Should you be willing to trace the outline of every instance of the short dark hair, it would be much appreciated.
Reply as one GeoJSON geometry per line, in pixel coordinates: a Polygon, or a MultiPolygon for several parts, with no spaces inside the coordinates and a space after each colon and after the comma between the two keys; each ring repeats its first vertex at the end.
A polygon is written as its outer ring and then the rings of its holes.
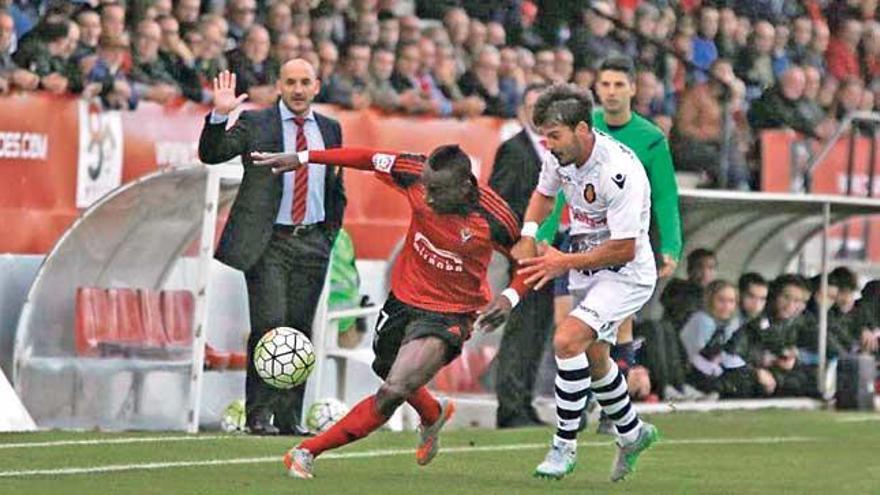
{"type": "Polygon", "coordinates": [[[599,72],[608,71],[622,72],[626,74],[627,78],[632,82],[635,78],[635,65],[632,58],[625,56],[614,55],[616,56],[611,56],[603,60],[599,67],[599,72]]]}
{"type": "Polygon", "coordinates": [[[427,158],[427,164],[433,171],[447,170],[447,169],[464,172],[471,174],[471,161],[467,154],[456,144],[442,145],[435,148],[427,158]]]}
{"type": "Polygon", "coordinates": [[[810,292],[809,282],[802,276],[797,274],[784,274],[779,276],[769,284],[768,297],[768,301],[774,302],[786,287],[793,286],[807,292],[810,292]]]}
{"type": "Polygon", "coordinates": [[[701,260],[705,258],[710,258],[717,259],[715,252],[711,250],[704,248],[698,248],[689,253],[686,259],[686,267],[688,271],[695,267],[697,263],[701,260]]]}
{"type": "Polygon", "coordinates": [[[763,276],[758,273],[754,272],[749,272],[744,274],[739,278],[738,282],[738,286],[740,294],[746,293],[749,288],[753,285],[763,286],[764,287],[768,286],[768,282],[763,276]]]}
{"type": "Polygon", "coordinates": [[[856,274],[846,267],[840,266],[831,271],[828,276],[829,285],[833,285],[841,289],[849,291],[855,291],[858,287],[858,280],[856,274]]]}
{"type": "Polygon", "coordinates": [[[592,120],[593,100],[589,93],[572,84],[557,83],[551,86],[540,96],[536,104],[534,116],[535,123],[538,127],[550,124],[561,124],[573,129],[581,122],[585,122],[592,128],[592,120]]]}

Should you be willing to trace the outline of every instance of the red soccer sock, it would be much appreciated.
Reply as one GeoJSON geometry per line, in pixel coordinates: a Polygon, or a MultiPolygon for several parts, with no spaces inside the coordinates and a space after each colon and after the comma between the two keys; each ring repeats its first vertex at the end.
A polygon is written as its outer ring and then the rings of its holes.
{"type": "Polygon", "coordinates": [[[344,417],[327,431],[303,442],[298,446],[307,450],[315,456],[325,451],[351,443],[366,436],[377,429],[389,419],[385,417],[378,411],[375,395],[371,395],[359,403],[344,417]]]}
{"type": "Polygon", "coordinates": [[[427,425],[432,425],[439,419],[441,410],[440,404],[437,400],[428,390],[424,385],[407,398],[407,402],[417,411],[420,417],[422,424],[427,425]]]}

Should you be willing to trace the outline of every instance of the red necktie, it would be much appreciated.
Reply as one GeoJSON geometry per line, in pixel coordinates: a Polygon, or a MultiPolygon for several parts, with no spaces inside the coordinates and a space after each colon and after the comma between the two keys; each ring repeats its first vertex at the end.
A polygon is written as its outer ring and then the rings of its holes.
{"type": "MultiPolygon", "coordinates": [[[[306,207],[308,192],[308,166],[303,166],[295,171],[294,185],[293,189],[294,193],[292,205],[292,221],[294,225],[303,223],[306,212],[306,207]]],[[[296,152],[307,150],[307,142],[304,129],[305,118],[297,116],[292,119],[297,127],[296,142],[296,152]]]]}

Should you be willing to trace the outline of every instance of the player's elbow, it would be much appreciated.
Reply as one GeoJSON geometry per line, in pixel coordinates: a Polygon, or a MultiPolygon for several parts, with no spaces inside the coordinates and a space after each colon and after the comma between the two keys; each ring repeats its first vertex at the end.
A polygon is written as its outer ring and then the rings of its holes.
{"type": "Polygon", "coordinates": [[[617,251],[619,258],[619,264],[624,264],[634,260],[636,253],[636,244],[635,239],[623,239],[618,242],[618,247],[617,251]]]}

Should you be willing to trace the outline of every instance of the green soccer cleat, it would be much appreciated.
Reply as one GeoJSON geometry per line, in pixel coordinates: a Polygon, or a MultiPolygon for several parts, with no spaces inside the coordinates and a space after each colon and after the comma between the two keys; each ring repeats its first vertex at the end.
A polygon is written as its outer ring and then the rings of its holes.
{"type": "Polygon", "coordinates": [[[618,446],[617,454],[612,465],[611,481],[616,482],[622,480],[631,473],[635,471],[636,463],[641,453],[655,443],[660,440],[660,436],[659,432],[655,426],[649,423],[643,423],[643,424],[636,441],[624,446],[618,446]]]}
{"type": "Polygon", "coordinates": [[[534,477],[539,478],[560,480],[565,476],[571,473],[575,468],[577,456],[576,449],[576,443],[567,444],[554,442],[545,457],[542,463],[537,466],[534,472],[534,477]]]}

